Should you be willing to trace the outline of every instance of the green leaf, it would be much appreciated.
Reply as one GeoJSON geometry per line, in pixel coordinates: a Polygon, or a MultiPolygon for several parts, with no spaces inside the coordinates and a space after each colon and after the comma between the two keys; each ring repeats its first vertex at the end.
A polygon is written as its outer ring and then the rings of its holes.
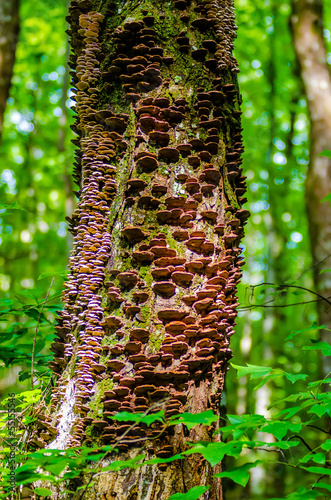
{"type": "MultiPolygon", "coordinates": [[[[286,500],[312,500],[317,497],[321,495],[319,492],[312,490],[306,490],[303,486],[296,491],[286,496],[286,500]]],[[[284,498],[274,498],[270,500],[284,500],[284,498]]]]}
{"type": "Polygon", "coordinates": [[[220,462],[224,457],[226,455],[232,456],[236,458],[238,457],[242,449],[244,442],[236,441],[230,441],[229,443],[217,442],[219,443],[207,442],[199,442],[190,449],[182,453],[182,455],[190,455],[194,453],[201,453],[206,460],[213,466],[220,462]]]}
{"type": "Polygon", "coordinates": [[[331,150],[326,149],[324,150],[318,154],[318,156],[322,156],[326,157],[331,158],[331,150]]]}
{"type": "MultiPolygon", "coordinates": [[[[269,381],[269,380],[277,378],[283,375],[283,372],[279,373],[276,373],[270,374],[264,377],[253,389],[254,391],[259,389],[269,381]]],[[[253,378],[252,376],[251,378],[253,378]]]]}
{"type": "Polygon", "coordinates": [[[295,447],[299,445],[300,443],[300,441],[296,440],[293,440],[289,441],[279,441],[272,443],[266,443],[266,446],[278,448],[282,450],[287,450],[293,447],[295,447]]]}
{"type": "Polygon", "coordinates": [[[186,493],[177,493],[173,495],[170,496],[168,500],[196,500],[200,498],[202,494],[206,492],[210,487],[211,486],[197,486],[192,488],[186,493]]]}
{"type": "Polygon", "coordinates": [[[112,470],[114,471],[118,471],[129,467],[131,468],[135,468],[142,464],[137,464],[137,463],[145,458],[145,454],[141,454],[136,457],[135,458],[123,461],[115,461],[113,462],[108,466],[102,469],[104,471],[112,470]]]}
{"type": "Polygon", "coordinates": [[[312,486],[314,486],[316,488],[321,488],[326,489],[331,492],[331,485],[328,484],[323,482],[319,482],[317,483],[313,483],[312,486]]]}
{"type": "Polygon", "coordinates": [[[240,416],[234,415],[228,415],[228,419],[231,425],[224,426],[217,432],[221,432],[224,439],[231,434],[235,440],[239,439],[245,433],[249,439],[251,439],[255,430],[259,429],[266,421],[265,417],[261,415],[255,415],[245,414],[240,416]]]}
{"type": "Polygon", "coordinates": [[[239,484],[244,487],[247,483],[249,479],[249,470],[254,467],[255,467],[260,463],[262,463],[262,461],[258,460],[257,461],[250,463],[245,464],[241,466],[233,468],[227,471],[220,473],[214,475],[214,477],[226,477],[231,479],[235,482],[239,484]]]}
{"type": "Polygon", "coordinates": [[[331,205],[331,193],[328,194],[328,195],[324,197],[321,201],[321,203],[328,201],[329,201],[331,205]]]}
{"type": "Polygon", "coordinates": [[[156,413],[146,415],[143,413],[137,413],[133,414],[128,412],[120,412],[108,418],[119,421],[143,423],[147,425],[151,425],[153,423],[157,421],[164,422],[164,411],[162,410],[156,413]]]}
{"type": "Polygon", "coordinates": [[[308,412],[308,413],[312,413],[318,415],[318,417],[323,417],[321,416],[328,415],[330,418],[331,416],[331,401],[329,402],[321,403],[313,405],[308,412]]]}
{"type": "Polygon", "coordinates": [[[308,472],[310,472],[316,474],[327,475],[331,476],[331,469],[327,468],[311,466],[312,467],[302,467],[304,466],[300,467],[308,472]]]}
{"type": "Polygon", "coordinates": [[[331,272],[331,269],[324,269],[319,272],[320,275],[327,272],[331,272]]]}
{"type": "Polygon", "coordinates": [[[298,432],[302,429],[302,425],[298,423],[294,423],[285,421],[272,421],[264,426],[261,430],[265,432],[269,433],[275,436],[278,440],[282,440],[285,435],[286,435],[288,431],[297,432],[298,432]]]}
{"type": "Polygon", "coordinates": [[[311,346],[303,346],[302,350],[321,350],[321,353],[325,356],[330,356],[331,354],[331,345],[326,342],[311,340],[311,342],[315,345],[311,346]]]}
{"type": "Polygon", "coordinates": [[[19,210],[27,212],[27,210],[19,205],[17,201],[15,200],[12,204],[6,205],[0,205],[0,210],[19,210]]]}
{"type": "Polygon", "coordinates": [[[304,380],[309,376],[306,374],[293,374],[285,372],[284,371],[285,376],[292,384],[299,380],[304,380]]]}
{"type": "Polygon", "coordinates": [[[324,453],[311,453],[299,460],[299,463],[306,463],[310,461],[312,461],[316,463],[324,465],[325,463],[326,458],[324,453]]]}
{"type": "Polygon", "coordinates": [[[218,415],[214,414],[212,410],[207,411],[195,414],[189,413],[183,413],[179,415],[176,415],[170,418],[171,425],[180,424],[185,424],[189,430],[195,426],[200,424],[209,425],[219,419],[218,415]]]}
{"type": "Polygon", "coordinates": [[[306,328],[301,330],[295,330],[290,333],[290,335],[285,338],[286,341],[291,339],[295,336],[302,333],[309,331],[319,330],[321,329],[325,329],[325,327],[324,325],[320,326],[316,325],[318,324],[314,322],[311,327],[306,328]]]}
{"type": "Polygon", "coordinates": [[[322,445],[321,443],[321,448],[327,451],[328,453],[331,449],[331,439],[326,440],[322,445]]]}
{"type": "Polygon", "coordinates": [[[151,465],[156,464],[169,463],[176,460],[181,459],[183,458],[181,454],[177,454],[169,458],[159,458],[151,459],[147,461],[144,462],[144,466],[146,464],[151,465]]]}
{"type": "Polygon", "coordinates": [[[68,271],[62,271],[60,272],[47,272],[41,273],[37,279],[38,280],[44,279],[45,278],[58,276],[66,278],[69,273],[68,271]]]}
{"type": "Polygon", "coordinates": [[[52,495],[52,491],[47,488],[39,487],[34,489],[34,493],[35,493],[40,496],[47,496],[52,495]]]}
{"type": "Polygon", "coordinates": [[[237,378],[239,378],[243,376],[250,375],[250,379],[253,379],[261,377],[269,374],[272,369],[271,367],[266,367],[248,364],[248,362],[246,367],[237,365],[231,363],[232,367],[237,370],[237,378]]]}

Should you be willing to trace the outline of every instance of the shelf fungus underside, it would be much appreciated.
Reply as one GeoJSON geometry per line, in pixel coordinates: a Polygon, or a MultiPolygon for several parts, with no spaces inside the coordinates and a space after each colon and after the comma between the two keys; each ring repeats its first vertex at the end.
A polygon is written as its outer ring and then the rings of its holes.
{"type": "MultiPolygon", "coordinates": [[[[129,427],[108,418],[120,411],[141,412],[163,408],[167,417],[186,411],[198,412],[208,409],[218,412],[227,364],[231,355],[229,340],[234,331],[237,303],[236,286],[240,278],[243,259],[239,245],[249,212],[243,208],[245,187],[240,158],[243,151],[240,118],[240,96],[237,86],[237,65],[232,53],[236,33],[232,0],[179,0],[168,2],[129,2],[121,11],[115,2],[99,2],[97,12],[91,0],[72,0],[68,17],[72,54],[70,58],[76,116],[74,142],[77,146],[74,175],[79,187],[77,208],[68,222],[74,239],[70,260],[70,272],[63,295],[64,309],[59,315],[52,368],[58,378],[52,395],[51,414],[55,415],[63,399],[69,378],[75,383],[75,418],[68,446],[90,443],[110,444],[129,427]]],[[[139,437],[158,435],[159,427],[136,425],[119,446],[123,452],[139,437]]],[[[53,439],[56,422],[51,416],[39,424],[54,430],[42,433],[45,441],[53,439]]],[[[155,453],[161,457],[172,455],[166,440],[155,453]]],[[[40,434],[35,440],[36,446],[45,444],[40,434]]]]}

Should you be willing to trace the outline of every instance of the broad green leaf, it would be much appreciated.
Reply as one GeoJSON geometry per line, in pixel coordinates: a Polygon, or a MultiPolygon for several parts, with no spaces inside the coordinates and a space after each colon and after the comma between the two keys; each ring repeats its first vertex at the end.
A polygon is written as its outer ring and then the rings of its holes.
{"type": "Polygon", "coordinates": [[[211,487],[209,486],[197,486],[192,488],[186,493],[177,493],[173,495],[170,496],[168,500],[198,500],[201,496],[203,494],[211,487]]]}
{"type": "Polygon", "coordinates": [[[273,421],[269,423],[268,423],[261,429],[263,432],[267,432],[275,436],[278,440],[282,440],[285,435],[286,435],[288,431],[294,432],[298,432],[302,429],[302,425],[298,423],[293,423],[285,421],[273,421]]]}
{"type": "Polygon", "coordinates": [[[308,472],[310,472],[316,474],[327,475],[331,476],[331,469],[327,468],[311,466],[312,467],[302,467],[304,466],[300,467],[308,472]]]}
{"type": "Polygon", "coordinates": [[[317,417],[322,417],[323,415],[327,415],[331,417],[331,401],[329,402],[327,402],[313,405],[308,411],[308,413],[313,413],[317,415],[319,416],[317,417]]]}
{"type": "Polygon", "coordinates": [[[308,490],[303,487],[302,487],[298,490],[288,495],[284,498],[273,498],[270,500],[312,500],[317,497],[320,496],[320,493],[314,490],[308,490]]]}
{"type": "Polygon", "coordinates": [[[328,195],[324,197],[321,201],[321,203],[328,201],[329,201],[331,205],[331,193],[328,194],[328,195]]]}
{"type": "Polygon", "coordinates": [[[257,390],[264,386],[269,380],[277,378],[283,375],[283,373],[274,373],[266,376],[255,386],[254,386],[253,390],[257,390]]]}
{"type": "Polygon", "coordinates": [[[113,462],[108,466],[104,468],[103,467],[103,471],[113,470],[114,471],[118,471],[129,467],[132,468],[139,466],[138,463],[139,462],[145,458],[145,454],[141,454],[136,457],[135,458],[123,461],[115,461],[113,462]]]}
{"type": "Polygon", "coordinates": [[[283,450],[287,450],[293,447],[295,447],[299,445],[300,443],[300,441],[296,440],[292,440],[288,441],[277,441],[273,443],[264,443],[269,447],[275,447],[283,450]]]}
{"type": "Polygon", "coordinates": [[[173,456],[168,458],[157,458],[149,460],[144,462],[144,466],[146,464],[150,465],[157,464],[165,463],[169,463],[173,461],[178,460],[183,458],[181,454],[177,454],[173,456]]]}
{"type": "Polygon", "coordinates": [[[325,149],[323,151],[318,154],[318,156],[322,156],[326,157],[331,158],[331,150],[325,149]]]}
{"type": "Polygon", "coordinates": [[[27,210],[19,205],[17,201],[15,200],[12,204],[6,205],[0,205],[0,210],[18,210],[27,212],[27,210]]]}
{"type": "Polygon", "coordinates": [[[244,487],[247,483],[249,479],[249,470],[254,467],[255,467],[260,463],[262,463],[262,461],[258,460],[257,461],[250,463],[245,464],[241,466],[233,468],[227,471],[220,473],[214,475],[214,477],[226,477],[231,479],[235,482],[239,484],[244,487]]]}
{"type": "Polygon", "coordinates": [[[180,424],[182,423],[186,425],[189,430],[195,426],[200,424],[209,425],[219,419],[218,415],[214,414],[212,410],[207,411],[195,414],[189,413],[183,413],[179,415],[176,415],[170,418],[171,424],[180,424]]]}
{"type": "Polygon", "coordinates": [[[232,456],[236,458],[238,457],[242,449],[244,443],[237,441],[230,441],[229,443],[217,442],[219,443],[205,442],[199,442],[190,449],[182,453],[182,455],[190,455],[194,453],[201,453],[206,460],[213,466],[220,462],[224,457],[226,455],[232,456]]]}
{"type": "Polygon", "coordinates": [[[330,356],[331,354],[331,345],[326,342],[311,340],[311,342],[315,345],[311,346],[306,346],[306,345],[301,348],[304,350],[321,350],[321,353],[325,356],[330,356]]]}
{"type": "Polygon", "coordinates": [[[306,463],[310,461],[312,461],[319,464],[325,464],[325,462],[326,458],[324,453],[311,453],[299,460],[299,463],[306,463]]]}
{"type": "Polygon", "coordinates": [[[304,380],[309,376],[306,374],[293,374],[285,372],[284,371],[285,376],[292,384],[299,380],[304,380]]]}
{"type": "Polygon", "coordinates": [[[319,330],[321,329],[325,329],[325,327],[324,325],[320,326],[317,325],[317,323],[312,323],[314,324],[310,327],[300,330],[298,330],[292,331],[290,335],[285,338],[286,341],[291,339],[295,336],[302,333],[309,331],[319,330]]]}
{"type": "Polygon", "coordinates": [[[317,483],[313,483],[312,486],[314,486],[316,488],[321,488],[326,489],[331,492],[331,485],[328,484],[324,482],[319,482],[317,483]]]}
{"type": "Polygon", "coordinates": [[[144,413],[135,413],[135,414],[127,412],[120,412],[110,417],[111,419],[119,421],[131,422],[144,423],[147,425],[151,425],[153,423],[157,421],[163,422],[164,420],[164,411],[162,410],[158,412],[157,413],[145,415],[144,413]]]}
{"type": "Polygon", "coordinates": [[[246,367],[237,365],[231,363],[232,367],[237,370],[237,378],[239,378],[243,376],[250,375],[250,378],[253,379],[261,377],[269,374],[272,369],[271,367],[266,367],[248,364],[248,362],[246,367]]]}
{"type": "Polygon", "coordinates": [[[34,493],[35,493],[40,496],[47,496],[52,495],[52,491],[47,488],[41,487],[34,489],[34,493]]]}
{"type": "Polygon", "coordinates": [[[23,296],[28,298],[32,298],[36,300],[46,291],[42,288],[32,288],[34,289],[20,290],[18,293],[23,296]]]}
{"type": "Polygon", "coordinates": [[[324,273],[331,272],[331,269],[324,269],[319,272],[320,275],[324,273]]]}
{"type": "Polygon", "coordinates": [[[326,440],[322,445],[321,443],[321,448],[327,451],[328,453],[331,449],[331,439],[326,440]]]}
{"type": "Polygon", "coordinates": [[[313,382],[308,383],[307,388],[308,389],[321,385],[327,383],[327,384],[331,384],[331,378],[323,378],[325,379],[317,380],[313,382]]]}
{"type": "Polygon", "coordinates": [[[52,278],[56,276],[65,277],[63,278],[67,277],[68,273],[68,271],[63,271],[59,272],[47,272],[41,273],[37,280],[40,280],[48,277],[52,277],[52,278]]]}
{"type": "Polygon", "coordinates": [[[221,432],[224,439],[225,438],[232,434],[235,440],[240,438],[245,433],[249,439],[251,439],[255,430],[259,429],[266,421],[265,417],[261,415],[255,415],[245,414],[240,416],[234,415],[228,415],[228,419],[231,425],[224,426],[217,431],[217,433],[221,432]]]}
{"type": "Polygon", "coordinates": [[[286,415],[284,418],[286,419],[290,418],[303,409],[302,406],[293,406],[295,407],[286,408],[280,412],[276,415],[277,418],[281,416],[286,415]]]}

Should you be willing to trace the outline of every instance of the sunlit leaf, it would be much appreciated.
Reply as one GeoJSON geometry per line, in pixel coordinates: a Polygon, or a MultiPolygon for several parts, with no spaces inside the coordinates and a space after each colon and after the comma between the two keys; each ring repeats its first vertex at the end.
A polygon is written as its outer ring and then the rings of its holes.
{"type": "Polygon", "coordinates": [[[168,500],[198,500],[201,496],[204,493],[211,487],[209,486],[197,486],[192,488],[186,493],[177,493],[169,497],[168,500]]]}
{"type": "Polygon", "coordinates": [[[255,467],[260,463],[262,463],[262,461],[258,460],[257,461],[250,463],[245,464],[239,467],[235,467],[227,471],[225,471],[221,473],[215,474],[214,477],[222,477],[220,478],[226,477],[231,479],[242,486],[246,486],[248,482],[250,476],[249,475],[249,471],[250,469],[255,467]]]}

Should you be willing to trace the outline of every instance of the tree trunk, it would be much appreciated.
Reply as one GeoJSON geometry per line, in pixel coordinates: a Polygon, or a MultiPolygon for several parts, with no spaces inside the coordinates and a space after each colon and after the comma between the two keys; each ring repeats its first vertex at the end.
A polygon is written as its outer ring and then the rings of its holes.
{"type": "MultiPolygon", "coordinates": [[[[293,10],[291,18],[291,24],[294,44],[307,96],[311,127],[310,161],[307,173],[306,194],[309,228],[313,258],[316,291],[330,301],[322,300],[318,302],[319,322],[331,330],[331,310],[330,306],[331,292],[331,285],[330,272],[321,272],[331,268],[331,209],[330,202],[321,202],[321,200],[331,193],[331,158],[317,156],[325,149],[331,149],[331,76],[327,62],[325,45],[323,37],[322,0],[293,0],[292,5],[293,10]]],[[[324,371],[325,375],[331,371],[331,361],[324,357],[324,371]]],[[[331,332],[323,332],[323,339],[331,343],[331,332]]]]}
{"type": "MultiPolygon", "coordinates": [[[[240,268],[243,263],[238,246],[249,211],[241,208],[245,186],[240,157],[242,150],[239,99],[236,76],[238,69],[232,51],[236,30],[232,0],[172,1],[123,2],[72,0],[69,19],[72,53],[71,60],[77,101],[75,178],[80,187],[78,207],[70,220],[74,239],[69,276],[63,297],[65,306],[56,328],[59,339],[52,345],[55,357],[52,367],[59,377],[46,420],[58,426],[59,436],[48,446],[57,448],[88,444],[110,444],[128,428],[108,419],[118,411],[142,412],[164,408],[167,417],[186,411],[197,413],[211,408],[218,414],[225,374],[231,354],[229,340],[234,331],[237,304],[236,285],[241,275],[240,268]]],[[[164,500],[176,492],[184,492],[196,485],[213,484],[203,498],[218,500],[222,498],[220,481],[211,478],[220,466],[212,468],[200,457],[191,456],[181,462],[104,474],[93,484],[88,497],[122,500],[164,500]]],[[[152,439],[158,432],[157,428],[146,429],[141,424],[123,439],[120,446],[121,458],[141,453],[139,439],[148,438],[143,444],[149,456],[168,457],[185,449],[185,441],[211,440],[213,430],[195,428],[189,433],[179,425],[158,439],[152,439]]],[[[32,440],[37,447],[46,445],[39,436],[32,440]]]]}
{"type": "Polygon", "coordinates": [[[4,114],[9,93],[15,58],[16,47],[19,29],[19,0],[0,0],[0,139],[2,134],[3,122],[4,114]]]}

